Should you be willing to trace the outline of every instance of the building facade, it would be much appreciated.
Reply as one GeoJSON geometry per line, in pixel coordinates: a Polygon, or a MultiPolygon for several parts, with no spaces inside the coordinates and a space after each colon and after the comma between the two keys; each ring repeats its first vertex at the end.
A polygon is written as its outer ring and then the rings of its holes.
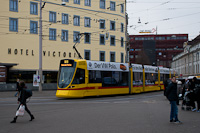
{"type": "Polygon", "coordinates": [[[161,66],[170,68],[171,66],[172,58],[183,51],[183,43],[188,40],[188,34],[168,34],[164,35],[129,35],[129,39],[130,46],[129,55],[130,63],[142,64],[151,65],[161,66]]]}
{"type": "Polygon", "coordinates": [[[176,76],[182,77],[195,76],[200,76],[200,55],[199,57],[200,51],[200,35],[191,41],[185,42],[184,45],[184,51],[181,53],[177,55],[173,58],[172,67],[176,72],[178,75],[176,76]]]}
{"type": "MultiPolygon", "coordinates": [[[[76,48],[80,54],[84,59],[91,60],[111,62],[125,62],[125,58],[126,50],[125,52],[126,32],[126,16],[125,12],[126,8],[126,4],[125,0],[120,1],[114,0],[94,0],[96,1],[88,0],[50,0],[42,2],[42,64],[43,74],[45,77],[45,83],[55,83],[57,79],[57,74],[59,67],[59,61],[64,58],[73,59],[79,58],[73,47],[76,42],[76,48]]],[[[40,4],[40,0],[28,0],[24,1],[12,0],[3,0],[0,5],[1,11],[0,20],[0,37],[1,41],[0,58],[0,65],[6,67],[6,82],[15,82],[17,77],[24,79],[28,82],[32,82],[33,78],[33,74],[36,74],[39,68],[39,34],[40,4]]]]}

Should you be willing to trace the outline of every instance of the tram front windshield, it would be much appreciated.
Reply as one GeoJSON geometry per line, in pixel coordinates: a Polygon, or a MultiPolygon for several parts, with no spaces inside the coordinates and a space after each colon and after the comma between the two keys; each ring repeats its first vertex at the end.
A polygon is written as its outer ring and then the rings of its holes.
{"type": "Polygon", "coordinates": [[[59,88],[64,88],[68,86],[72,80],[76,66],[76,63],[74,63],[73,66],[61,66],[60,69],[59,77],[58,84],[59,88]]]}

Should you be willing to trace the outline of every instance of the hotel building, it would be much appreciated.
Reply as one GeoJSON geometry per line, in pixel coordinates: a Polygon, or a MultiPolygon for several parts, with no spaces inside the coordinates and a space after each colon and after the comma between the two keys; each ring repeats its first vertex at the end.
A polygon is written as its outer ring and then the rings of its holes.
{"type": "Polygon", "coordinates": [[[33,75],[36,74],[39,68],[39,29],[42,28],[42,66],[44,78],[44,83],[56,83],[60,60],[66,58],[71,59],[75,59],[79,58],[73,47],[76,43],[76,48],[84,59],[89,60],[112,62],[125,62],[126,50],[125,52],[126,32],[126,0],[47,0],[43,0],[41,8],[42,10],[42,27],[39,26],[40,14],[40,0],[2,0],[0,7],[1,11],[0,20],[0,41],[1,39],[0,57],[1,75],[2,79],[0,82],[7,83],[15,82],[17,78],[23,79],[28,83],[33,83],[33,75]]]}

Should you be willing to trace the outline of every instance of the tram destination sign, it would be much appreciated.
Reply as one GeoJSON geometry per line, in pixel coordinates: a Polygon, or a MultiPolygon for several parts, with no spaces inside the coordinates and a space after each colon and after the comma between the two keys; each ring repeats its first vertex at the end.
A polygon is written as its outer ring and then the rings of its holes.
{"type": "Polygon", "coordinates": [[[93,70],[108,71],[129,71],[128,63],[121,63],[109,62],[93,61],[87,61],[87,69],[89,70],[93,70]]]}
{"type": "Polygon", "coordinates": [[[60,62],[60,66],[63,67],[73,67],[73,65],[74,61],[72,60],[61,60],[60,62]]]}

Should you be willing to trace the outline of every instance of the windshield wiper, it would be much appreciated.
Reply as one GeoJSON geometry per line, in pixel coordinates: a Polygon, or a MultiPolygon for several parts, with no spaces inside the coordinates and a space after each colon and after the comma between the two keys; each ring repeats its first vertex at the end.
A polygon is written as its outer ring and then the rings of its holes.
{"type": "Polygon", "coordinates": [[[71,80],[69,79],[72,79],[73,74],[72,71],[68,79],[69,80],[67,80],[63,83],[61,83],[62,87],[63,88],[65,84],[69,81],[71,80]]]}

